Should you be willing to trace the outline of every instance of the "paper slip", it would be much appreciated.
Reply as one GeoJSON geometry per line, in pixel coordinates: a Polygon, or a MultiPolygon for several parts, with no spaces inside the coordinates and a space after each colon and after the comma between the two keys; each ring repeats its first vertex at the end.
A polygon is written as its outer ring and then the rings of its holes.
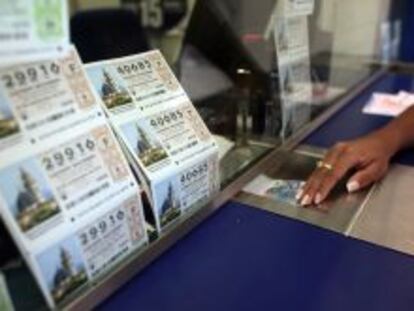
{"type": "Polygon", "coordinates": [[[295,17],[279,17],[276,21],[274,31],[278,61],[285,63],[298,59],[302,59],[309,56],[309,33],[307,17],[297,16],[295,17]]]}
{"type": "Polygon", "coordinates": [[[106,272],[114,265],[147,242],[139,188],[104,114],[88,80],[75,49],[71,48],[61,57],[27,63],[22,63],[0,68],[0,206],[1,216],[33,273],[51,307],[70,300],[92,281],[106,272]]]}
{"type": "Polygon", "coordinates": [[[290,17],[293,16],[305,16],[313,14],[314,9],[315,5],[315,1],[313,0],[284,0],[283,3],[284,3],[285,11],[286,16],[290,17]]]}
{"type": "Polygon", "coordinates": [[[281,63],[279,66],[279,75],[281,96],[286,103],[293,103],[291,104],[300,103],[310,103],[312,100],[312,84],[310,81],[310,64],[308,58],[303,59],[294,61],[294,62],[281,63]]]}
{"type": "Polygon", "coordinates": [[[251,182],[243,188],[243,191],[254,194],[259,196],[263,196],[277,202],[282,202],[293,206],[297,206],[299,205],[296,199],[297,192],[304,186],[305,182],[297,180],[284,180],[274,179],[270,178],[265,175],[260,175],[251,182]]]}
{"type": "Polygon", "coordinates": [[[414,104],[414,94],[409,93],[402,91],[395,95],[384,93],[374,93],[371,98],[369,102],[363,109],[363,113],[370,114],[388,116],[394,117],[399,115],[414,104]]]}
{"type": "Polygon", "coordinates": [[[66,0],[4,0],[0,2],[0,63],[4,64],[26,60],[44,59],[60,55],[69,48],[69,20],[68,5],[66,0]]]}
{"type": "Polygon", "coordinates": [[[148,195],[153,206],[158,230],[162,231],[195,205],[212,197],[219,190],[218,155],[218,146],[205,124],[159,51],[152,51],[145,53],[86,65],[88,74],[117,133],[130,156],[137,174],[145,185],[143,189],[150,189],[148,195]]]}
{"type": "Polygon", "coordinates": [[[282,113],[282,128],[280,134],[282,138],[286,138],[296,131],[311,119],[311,108],[309,104],[312,102],[312,86],[310,74],[309,40],[307,16],[292,16],[276,5],[276,17],[273,30],[279,77],[279,85],[282,113]]]}

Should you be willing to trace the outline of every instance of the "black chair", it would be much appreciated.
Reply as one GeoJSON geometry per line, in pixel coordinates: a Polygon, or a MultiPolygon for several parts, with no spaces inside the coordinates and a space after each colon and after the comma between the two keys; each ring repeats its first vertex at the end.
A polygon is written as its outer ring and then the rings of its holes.
{"type": "MultiPolygon", "coordinates": [[[[215,106],[221,112],[215,113],[221,117],[228,116],[233,112],[221,110],[233,106],[233,111],[237,111],[236,102],[240,101],[236,96],[245,96],[239,91],[247,85],[258,94],[269,94],[269,73],[260,64],[257,58],[243,41],[243,37],[232,23],[232,14],[240,14],[237,10],[238,5],[237,0],[197,0],[188,25],[184,40],[183,56],[185,57],[189,46],[205,58],[209,64],[215,67],[215,73],[219,70],[231,79],[233,91],[226,96],[219,93],[212,88],[208,99],[214,97],[211,95],[217,95],[217,100],[215,104],[210,100],[196,103],[202,113],[203,106],[209,109],[215,106]],[[252,74],[247,81],[238,72],[239,68],[250,70],[252,74]]],[[[257,104],[250,107],[253,118],[253,130],[261,134],[264,127],[265,101],[260,99],[257,104]]],[[[213,125],[211,117],[204,117],[208,125],[216,133],[226,135],[236,131],[235,118],[220,121],[220,125],[213,125]]],[[[191,85],[198,82],[196,78],[201,76],[201,73],[194,73],[195,78],[189,80],[183,72],[183,84],[191,95],[191,85]]],[[[206,84],[205,88],[217,85],[228,86],[215,77],[210,78],[211,82],[207,83],[206,70],[204,71],[202,83],[206,84]]],[[[222,89],[216,88],[218,92],[222,89]]]]}
{"type": "Polygon", "coordinates": [[[141,24],[139,16],[132,11],[127,9],[120,9],[105,9],[82,11],[75,14],[71,19],[70,25],[72,41],[77,48],[84,63],[136,54],[150,49],[149,43],[141,24]]]}
{"type": "Polygon", "coordinates": [[[252,70],[258,76],[266,74],[254,57],[244,44],[240,36],[232,25],[231,16],[226,15],[226,10],[223,6],[222,0],[198,0],[192,13],[184,40],[184,45],[188,44],[194,47],[201,53],[211,62],[229,75],[233,80],[237,80],[237,69],[240,67],[252,70]]]}

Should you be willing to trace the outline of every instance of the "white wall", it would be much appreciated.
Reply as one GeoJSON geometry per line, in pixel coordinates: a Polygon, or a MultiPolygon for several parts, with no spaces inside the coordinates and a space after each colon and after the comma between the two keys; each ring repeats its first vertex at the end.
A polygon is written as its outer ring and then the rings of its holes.
{"type": "Polygon", "coordinates": [[[314,22],[314,27],[328,35],[327,43],[324,36],[314,36],[315,42],[312,42],[312,53],[316,54],[326,51],[331,52],[330,68],[331,68],[330,82],[334,85],[349,87],[354,82],[356,82],[369,73],[369,68],[364,64],[377,59],[380,53],[379,44],[379,32],[381,23],[387,19],[390,4],[390,0],[316,0],[318,3],[319,11],[314,22]]]}
{"type": "Polygon", "coordinates": [[[336,10],[334,35],[334,43],[333,50],[338,53],[350,55],[357,55],[370,57],[378,54],[378,32],[380,23],[385,20],[389,5],[389,0],[348,0],[344,1],[338,0],[327,0],[336,2],[336,10]]]}

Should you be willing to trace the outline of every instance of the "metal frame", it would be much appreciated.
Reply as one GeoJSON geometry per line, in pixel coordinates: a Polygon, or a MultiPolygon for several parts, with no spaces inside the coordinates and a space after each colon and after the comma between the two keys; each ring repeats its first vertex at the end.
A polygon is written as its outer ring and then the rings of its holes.
{"type": "Polygon", "coordinates": [[[414,73],[414,64],[412,63],[403,62],[399,61],[395,61],[390,63],[385,65],[386,64],[377,63],[374,65],[379,66],[385,66],[387,69],[387,71],[395,73],[404,74],[409,74],[413,75],[414,73]]]}
{"type": "MultiPolygon", "coordinates": [[[[301,141],[346,105],[351,100],[360,94],[384,75],[387,69],[381,69],[375,73],[353,89],[337,103],[328,109],[321,115],[300,131],[289,139],[281,146],[274,149],[251,168],[221,191],[213,201],[199,210],[190,215],[175,226],[170,231],[133,258],[123,264],[101,281],[64,308],[66,310],[89,310],[101,303],[142,270],[181,239],[187,235],[190,231],[220,208],[229,200],[233,198],[245,185],[259,174],[266,171],[270,167],[275,168],[275,161],[269,161],[275,159],[281,151],[290,151],[299,145],[301,141]]],[[[283,165],[278,160],[276,165],[283,165]]]]}

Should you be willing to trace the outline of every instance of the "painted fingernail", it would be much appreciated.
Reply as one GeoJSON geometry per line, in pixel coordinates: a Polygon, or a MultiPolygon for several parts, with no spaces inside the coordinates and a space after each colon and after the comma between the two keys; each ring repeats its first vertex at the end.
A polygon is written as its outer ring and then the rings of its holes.
{"type": "Polygon", "coordinates": [[[358,182],[356,181],[352,181],[348,183],[346,187],[347,187],[348,192],[351,193],[356,191],[359,190],[360,186],[358,182]]]}
{"type": "Polygon", "coordinates": [[[303,190],[301,189],[299,189],[295,197],[296,200],[298,201],[302,198],[303,194],[303,190]]]}
{"type": "Polygon", "coordinates": [[[310,204],[311,203],[311,199],[309,195],[305,195],[301,202],[302,207],[303,206],[306,206],[310,204]]]}
{"type": "Polygon", "coordinates": [[[319,205],[322,201],[322,197],[320,193],[317,193],[315,197],[315,204],[319,205]]]}

